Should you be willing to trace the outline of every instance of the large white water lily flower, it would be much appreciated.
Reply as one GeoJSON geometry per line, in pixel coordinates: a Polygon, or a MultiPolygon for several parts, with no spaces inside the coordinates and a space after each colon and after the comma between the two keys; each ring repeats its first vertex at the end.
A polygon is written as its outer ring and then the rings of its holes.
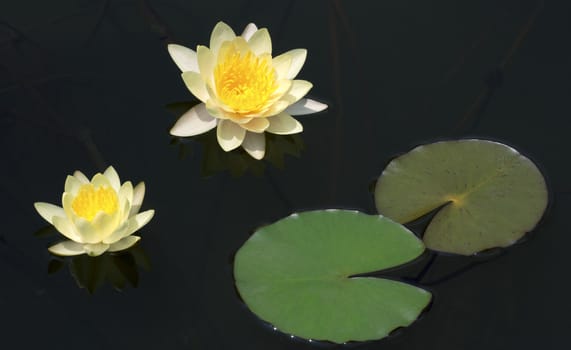
{"type": "Polygon", "coordinates": [[[113,252],[128,249],[141,238],[132,234],[148,223],[154,215],[154,210],[149,210],[139,213],[145,192],[145,186],[142,181],[135,188],[129,180],[121,184],[119,176],[113,167],[108,167],[103,174],[98,173],[90,180],[82,173],[78,171],[67,177],[62,198],[62,207],[37,201],[34,205],[39,214],[69,240],[54,245],[48,248],[51,253],[63,256],[70,256],[86,253],[91,256],[98,256],[107,251],[113,252]]]}
{"type": "Polygon", "coordinates": [[[304,49],[295,49],[272,58],[272,45],[269,33],[265,28],[259,29],[252,23],[247,26],[241,36],[236,36],[233,30],[225,23],[219,22],[212,31],[210,42],[210,47],[198,46],[196,51],[176,44],[169,44],[168,50],[172,58],[182,72],[182,77],[188,89],[202,102],[189,110],[180,117],[169,133],[175,136],[192,136],[206,132],[217,126],[217,138],[220,145],[226,152],[241,146],[254,158],[261,159],[265,156],[265,132],[277,134],[292,134],[301,132],[304,127],[291,115],[302,115],[323,111],[328,105],[304,97],[313,86],[309,81],[294,79],[304,64],[308,52],[304,49]]]}

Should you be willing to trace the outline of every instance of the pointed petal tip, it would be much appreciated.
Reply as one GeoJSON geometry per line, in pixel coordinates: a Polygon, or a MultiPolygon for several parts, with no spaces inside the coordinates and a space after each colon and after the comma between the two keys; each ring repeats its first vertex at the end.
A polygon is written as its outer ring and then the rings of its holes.
{"type": "Polygon", "coordinates": [[[328,108],[328,105],[308,98],[302,98],[302,99],[288,107],[285,112],[291,115],[297,116],[298,115],[304,115],[316,113],[323,111],[328,108]]]}
{"type": "Polygon", "coordinates": [[[49,203],[41,202],[35,202],[34,207],[40,216],[49,223],[53,225],[53,221],[54,217],[65,217],[65,213],[63,208],[49,203]]]}
{"type": "Polygon", "coordinates": [[[283,135],[287,135],[300,133],[303,131],[303,127],[301,123],[296,119],[287,113],[282,113],[270,118],[270,127],[266,131],[274,134],[283,135]]]}
{"type": "Polygon", "coordinates": [[[72,256],[84,254],[85,252],[83,245],[73,241],[69,240],[70,241],[64,241],[51,246],[47,249],[50,253],[58,256],[72,256]]]}
{"type": "Polygon", "coordinates": [[[82,183],[89,183],[89,179],[86,177],[84,173],[78,170],[74,171],[73,175],[76,179],[82,183]]]}
{"type": "Polygon", "coordinates": [[[267,28],[260,28],[253,34],[248,42],[248,45],[252,51],[257,55],[270,54],[272,53],[272,44],[271,37],[267,28]]]}
{"type": "Polygon", "coordinates": [[[108,250],[110,252],[114,252],[121,251],[127,249],[131,247],[138,242],[141,238],[140,236],[131,235],[131,236],[124,237],[124,238],[113,244],[111,244],[108,250]]]}
{"type": "Polygon", "coordinates": [[[227,120],[223,120],[218,124],[217,133],[217,139],[219,144],[224,151],[227,152],[231,151],[239,147],[242,143],[244,139],[246,134],[246,130],[237,124],[232,121],[227,120]]]}
{"type": "Polygon", "coordinates": [[[167,44],[167,50],[170,52],[174,50],[176,50],[181,47],[185,47],[182,45],[172,43],[168,43],[170,44],[167,44]]]}
{"type": "Polygon", "coordinates": [[[251,157],[257,160],[262,160],[265,156],[265,150],[257,151],[252,151],[248,149],[244,148],[251,157]]]}
{"type": "Polygon", "coordinates": [[[244,29],[242,34],[241,36],[245,39],[243,40],[249,41],[253,34],[258,30],[257,26],[253,23],[249,23],[244,29]]]}
{"type": "Polygon", "coordinates": [[[265,134],[261,133],[247,132],[246,136],[242,145],[242,148],[252,157],[257,160],[260,160],[264,158],[265,154],[266,143],[265,138],[265,134]]]}
{"type": "Polygon", "coordinates": [[[202,134],[214,128],[218,123],[216,118],[209,114],[204,103],[200,103],[186,112],[175,122],[174,126],[170,129],[169,133],[174,136],[181,137],[187,137],[202,134]]]}

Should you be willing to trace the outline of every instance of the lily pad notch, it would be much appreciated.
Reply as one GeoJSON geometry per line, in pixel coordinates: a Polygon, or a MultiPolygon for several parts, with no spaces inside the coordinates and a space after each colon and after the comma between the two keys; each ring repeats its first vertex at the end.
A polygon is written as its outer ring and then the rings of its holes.
{"type": "Polygon", "coordinates": [[[536,227],[548,205],[548,191],[544,177],[535,164],[512,147],[494,141],[473,139],[443,141],[420,146],[391,161],[380,176],[375,186],[375,200],[378,212],[402,224],[410,222],[440,208],[429,224],[423,237],[426,247],[432,250],[463,255],[471,255],[487,249],[510,246],[536,227]]]}
{"type": "Polygon", "coordinates": [[[399,281],[372,277],[351,277],[395,267],[413,260],[422,254],[425,249],[423,243],[411,232],[403,226],[385,217],[337,209],[305,212],[291,215],[255,232],[236,253],[234,265],[234,274],[237,290],[243,300],[253,313],[282,332],[307,339],[340,343],[381,339],[397,328],[410,326],[430,303],[431,295],[428,291],[399,281]]]}

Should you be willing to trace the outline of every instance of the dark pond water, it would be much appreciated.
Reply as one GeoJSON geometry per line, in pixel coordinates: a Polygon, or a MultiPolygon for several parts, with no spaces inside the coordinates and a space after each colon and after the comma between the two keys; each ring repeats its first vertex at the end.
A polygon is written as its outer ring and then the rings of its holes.
{"type": "MultiPolygon", "coordinates": [[[[571,193],[571,168],[568,161],[571,82],[571,2],[526,0],[434,1],[183,1],[87,0],[37,1],[3,1],[0,6],[0,154],[3,164],[0,181],[3,226],[0,232],[0,343],[2,348],[169,349],[313,349],[322,346],[291,339],[259,321],[241,302],[233,287],[232,262],[234,253],[257,227],[277,220],[293,212],[321,208],[351,208],[375,214],[370,186],[390,159],[416,145],[441,139],[479,137],[507,142],[537,162],[546,175],[552,193],[550,209],[534,233],[502,255],[473,258],[438,256],[423,279],[435,296],[431,309],[412,325],[381,341],[351,345],[359,349],[563,349],[568,342],[570,280],[568,274],[570,237],[568,227],[571,193]],[[270,165],[239,177],[204,166],[201,146],[172,144],[168,131],[176,119],[164,105],[192,99],[167,53],[166,43],[175,42],[190,46],[207,43],[213,25],[221,19],[240,31],[249,21],[270,28],[276,53],[303,46],[310,54],[300,77],[314,83],[310,96],[329,103],[328,112],[300,118],[305,128],[299,157],[285,154],[283,169],[270,165]],[[123,292],[88,279],[102,269],[82,260],[74,262],[75,279],[67,266],[53,261],[46,249],[53,239],[33,235],[46,224],[32,208],[35,201],[59,203],[65,176],[78,168],[89,175],[114,165],[123,179],[146,182],[147,194],[143,207],[156,209],[156,217],[140,232],[143,238],[134,254],[104,264],[118,264],[125,275],[123,292]],[[93,294],[77,286],[76,279],[96,289],[93,294]]],[[[397,273],[401,276],[415,276],[427,261],[423,259],[397,273]]]]}

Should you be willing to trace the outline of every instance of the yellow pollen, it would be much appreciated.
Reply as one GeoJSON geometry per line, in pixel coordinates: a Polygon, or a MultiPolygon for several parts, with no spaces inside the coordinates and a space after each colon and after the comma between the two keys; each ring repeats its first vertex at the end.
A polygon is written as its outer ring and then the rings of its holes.
{"type": "Polygon", "coordinates": [[[243,55],[239,52],[236,46],[232,45],[220,58],[219,62],[214,71],[214,81],[218,98],[226,105],[231,108],[237,113],[241,114],[257,112],[267,106],[269,100],[278,87],[275,70],[273,69],[271,56],[268,55],[259,57],[250,52],[243,55]]]}
{"type": "Polygon", "coordinates": [[[102,186],[95,188],[91,183],[82,185],[72,203],[72,208],[75,214],[89,221],[93,220],[97,213],[102,212],[109,214],[115,213],[118,207],[118,196],[114,189],[107,186],[102,186]]]}

